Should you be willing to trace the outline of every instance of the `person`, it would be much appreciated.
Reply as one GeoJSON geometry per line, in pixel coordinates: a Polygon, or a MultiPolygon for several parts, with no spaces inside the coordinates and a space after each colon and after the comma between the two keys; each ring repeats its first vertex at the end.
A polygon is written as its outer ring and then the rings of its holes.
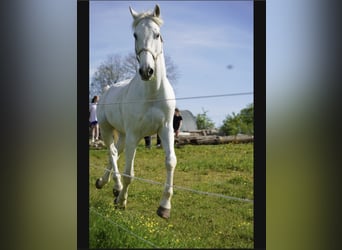
{"type": "Polygon", "coordinates": [[[94,96],[90,105],[89,106],[89,111],[90,115],[89,116],[89,120],[92,131],[92,142],[95,142],[96,139],[96,142],[99,138],[99,126],[97,118],[96,109],[97,109],[97,105],[99,98],[98,96],[94,96]]]}
{"type": "Polygon", "coordinates": [[[144,138],[145,142],[145,146],[147,149],[151,149],[151,136],[145,136],[144,138]]]}
{"type": "Polygon", "coordinates": [[[183,119],[180,112],[178,108],[176,108],[175,111],[173,119],[173,127],[175,135],[175,137],[179,137],[178,136],[180,132],[180,129],[182,125],[182,121],[183,119]]]}
{"type": "Polygon", "coordinates": [[[157,135],[157,141],[156,145],[157,147],[161,147],[161,140],[158,134],[157,135]]]}
{"type": "MultiPolygon", "coordinates": [[[[175,137],[178,137],[182,123],[183,118],[182,117],[179,109],[177,108],[176,107],[173,119],[173,126],[175,137]]],[[[161,141],[159,135],[157,135],[157,147],[160,147],[161,145],[161,141]]]]}

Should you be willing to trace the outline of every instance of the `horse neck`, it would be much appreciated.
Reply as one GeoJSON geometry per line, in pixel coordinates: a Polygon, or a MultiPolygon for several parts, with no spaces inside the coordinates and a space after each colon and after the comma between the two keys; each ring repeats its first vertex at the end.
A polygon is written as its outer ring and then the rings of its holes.
{"type": "Polygon", "coordinates": [[[164,89],[164,84],[166,77],[166,71],[164,55],[162,52],[158,57],[156,61],[155,72],[155,77],[152,81],[154,82],[147,84],[147,93],[145,93],[153,98],[155,98],[162,94],[164,89]]]}
{"type": "Polygon", "coordinates": [[[156,78],[161,84],[166,76],[166,69],[165,62],[164,53],[161,53],[158,57],[156,61],[156,78]]]}

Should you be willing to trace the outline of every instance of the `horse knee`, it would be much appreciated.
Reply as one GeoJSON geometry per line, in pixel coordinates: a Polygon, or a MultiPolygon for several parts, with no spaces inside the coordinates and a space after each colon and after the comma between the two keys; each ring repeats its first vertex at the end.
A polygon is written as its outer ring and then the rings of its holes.
{"type": "Polygon", "coordinates": [[[175,169],[177,163],[177,159],[176,156],[168,156],[170,157],[166,157],[166,159],[165,164],[168,171],[170,171],[174,170],[174,167],[175,169]]]}

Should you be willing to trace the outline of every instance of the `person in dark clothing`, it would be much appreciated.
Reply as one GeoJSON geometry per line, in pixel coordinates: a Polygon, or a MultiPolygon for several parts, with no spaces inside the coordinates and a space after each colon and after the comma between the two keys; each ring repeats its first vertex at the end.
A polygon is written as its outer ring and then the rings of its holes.
{"type": "MultiPolygon", "coordinates": [[[[180,130],[180,129],[182,125],[182,121],[183,119],[180,112],[178,108],[176,108],[175,111],[173,121],[173,127],[175,135],[175,137],[178,137],[180,130]]],[[[160,137],[157,134],[157,147],[160,147],[161,143],[160,137]]]]}
{"type": "Polygon", "coordinates": [[[175,111],[173,121],[173,127],[175,135],[175,137],[178,137],[180,130],[180,129],[182,125],[182,121],[183,119],[180,112],[178,108],[176,108],[175,111]]]}
{"type": "Polygon", "coordinates": [[[161,140],[158,134],[157,135],[157,141],[156,146],[159,147],[161,146],[161,140]]]}
{"type": "Polygon", "coordinates": [[[146,136],[144,137],[145,143],[145,147],[149,149],[151,149],[151,136],[146,136]]]}

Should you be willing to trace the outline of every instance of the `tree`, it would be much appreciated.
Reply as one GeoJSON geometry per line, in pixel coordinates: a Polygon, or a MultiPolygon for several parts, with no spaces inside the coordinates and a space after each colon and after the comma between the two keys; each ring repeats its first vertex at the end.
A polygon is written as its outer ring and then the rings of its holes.
{"type": "Polygon", "coordinates": [[[247,107],[241,110],[240,113],[242,124],[242,129],[243,133],[248,134],[254,134],[254,107],[253,103],[248,105],[247,106],[247,107]]]}
{"type": "Polygon", "coordinates": [[[169,55],[165,55],[165,62],[167,77],[171,84],[171,85],[175,85],[179,77],[179,73],[177,65],[176,66],[172,59],[169,55]]]}
{"type": "Polygon", "coordinates": [[[97,69],[92,78],[90,89],[89,93],[91,97],[95,95],[99,95],[102,91],[105,86],[114,84],[120,81],[125,79],[124,77],[125,75],[123,65],[122,57],[117,54],[113,54],[115,55],[109,55],[106,60],[102,63],[100,65],[97,69]]]}
{"type": "Polygon", "coordinates": [[[233,111],[232,115],[228,115],[224,121],[223,120],[223,124],[220,129],[220,132],[227,135],[236,135],[240,133],[244,134],[253,135],[254,133],[254,106],[253,104],[249,104],[248,106],[240,111],[240,113],[236,114],[233,111]]]}
{"type": "Polygon", "coordinates": [[[223,120],[223,124],[220,129],[220,132],[227,135],[236,135],[239,133],[241,133],[241,124],[240,117],[233,112],[232,115],[228,115],[224,121],[223,120]]]}
{"type": "Polygon", "coordinates": [[[124,62],[123,63],[123,69],[125,73],[126,71],[126,77],[129,78],[133,78],[136,73],[139,65],[135,55],[134,53],[129,53],[125,58],[124,62]]]}
{"type": "MultiPolygon", "coordinates": [[[[90,93],[90,98],[95,95],[101,95],[102,91],[105,86],[114,84],[125,79],[133,78],[137,71],[139,65],[134,53],[130,53],[124,57],[123,57],[118,54],[109,55],[105,61],[99,66],[93,76],[91,81],[89,95],[90,93]]],[[[178,71],[178,67],[175,65],[170,56],[165,55],[165,61],[167,76],[171,84],[174,85],[178,79],[179,75],[178,71]]]]}
{"type": "Polygon", "coordinates": [[[203,113],[199,114],[197,114],[196,119],[197,128],[200,129],[213,129],[215,126],[214,122],[207,116],[207,112],[209,111],[205,111],[203,108],[203,113]]]}

